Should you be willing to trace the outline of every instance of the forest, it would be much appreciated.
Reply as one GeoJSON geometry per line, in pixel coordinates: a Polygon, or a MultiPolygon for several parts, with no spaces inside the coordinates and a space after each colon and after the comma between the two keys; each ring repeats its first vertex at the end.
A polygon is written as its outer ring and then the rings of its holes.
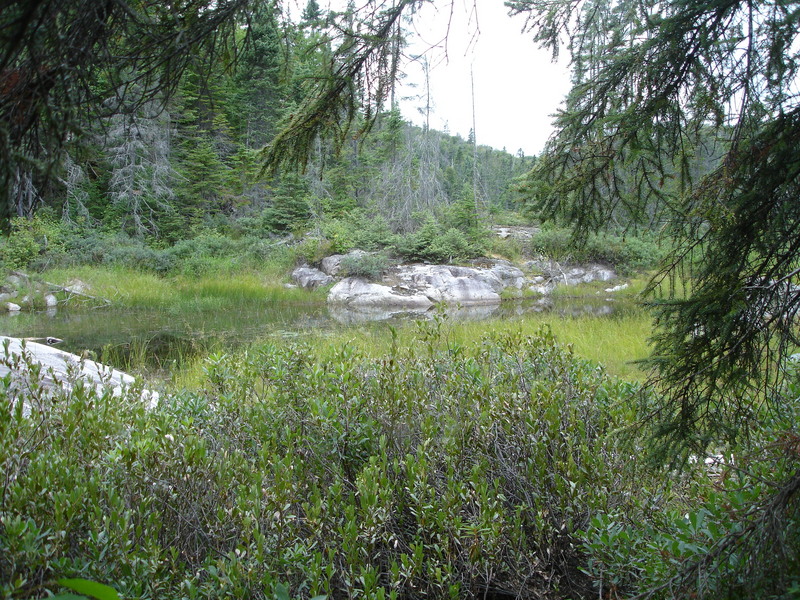
{"type": "MultiPolygon", "coordinates": [[[[538,157],[480,145],[473,129],[466,137],[430,128],[431,97],[425,82],[412,102],[424,126],[400,111],[399,83],[411,57],[408,49],[423,5],[480,12],[480,6],[433,0],[368,0],[324,7],[312,0],[300,7],[277,0],[5,0],[0,11],[0,263],[3,301],[29,295],[24,309],[35,314],[45,307],[23,282],[46,279],[62,290],[78,275],[92,285],[79,298],[111,297],[124,311],[158,305],[180,320],[191,303],[235,313],[243,300],[268,311],[294,304],[324,304],[326,288],[309,292],[288,284],[292,269],[357,249],[367,253],[346,265],[351,275],[374,281],[399,264],[478,265],[490,261],[535,271],[547,260],[563,266],[599,262],[626,277],[633,318],[456,322],[443,306],[402,325],[264,338],[232,348],[204,347],[160,379],[127,356],[122,366],[141,376],[122,391],[82,380],[78,369],[56,386],[30,353],[0,352],[0,436],[0,598],[194,598],[339,599],[800,598],[800,344],[797,319],[800,302],[800,5],[780,0],[508,0],[507,13],[523,19],[530,42],[569,59],[572,88],[554,118],[554,134],[538,157]],[[498,226],[526,229],[529,238],[498,238],[498,226]],[[143,402],[145,390],[158,389],[158,401],[143,402]]],[[[103,320],[103,307],[76,304],[68,310],[103,320]]],[[[588,286],[574,293],[602,294],[603,288],[588,286]]]]}

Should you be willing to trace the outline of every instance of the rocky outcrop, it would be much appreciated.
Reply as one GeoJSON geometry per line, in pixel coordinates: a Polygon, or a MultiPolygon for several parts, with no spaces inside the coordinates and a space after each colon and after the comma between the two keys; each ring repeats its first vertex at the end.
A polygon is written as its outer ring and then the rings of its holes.
{"type": "Polygon", "coordinates": [[[342,280],[332,287],[328,295],[328,302],[359,308],[371,308],[388,307],[408,309],[427,309],[435,303],[425,295],[408,287],[399,285],[393,286],[368,282],[363,279],[355,277],[349,277],[342,280]]]}
{"type": "MultiPolygon", "coordinates": [[[[124,390],[134,385],[135,381],[131,375],[94,361],[83,359],[76,355],[56,349],[48,345],[4,336],[0,336],[0,378],[10,376],[9,398],[12,403],[16,401],[27,402],[27,397],[30,393],[29,386],[30,378],[35,376],[39,384],[46,390],[58,388],[69,392],[78,380],[94,386],[101,392],[108,388],[116,396],[122,394],[124,390]],[[38,375],[31,367],[39,364],[38,375]]],[[[141,393],[141,399],[152,407],[158,400],[160,394],[144,389],[141,393]]],[[[26,414],[30,408],[23,405],[26,414]]]]}
{"type": "Polygon", "coordinates": [[[526,263],[525,267],[540,274],[530,278],[529,291],[543,295],[549,295],[557,286],[571,286],[598,281],[604,282],[614,280],[617,276],[613,269],[605,265],[594,263],[583,265],[566,265],[543,257],[526,263]]]}
{"type": "Polygon", "coordinates": [[[469,305],[492,305],[500,303],[500,293],[508,287],[522,289],[526,278],[521,270],[507,263],[498,262],[486,268],[443,265],[405,265],[391,268],[380,283],[371,283],[356,277],[348,277],[337,283],[331,290],[328,297],[330,303],[358,307],[398,307],[410,309],[426,309],[437,303],[469,305]]]}
{"type": "MultiPolygon", "coordinates": [[[[330,304],[353,308],[395,310],[425,310],[438,303],[468,306],[495,305],[501,302],[501,294],[511,292],[522,295],[525,290],[547,296],[558,286],[612,280],[617,276],[610,268],[598,264],[564,266],[555,262],[542,259],[525,265],[541,274],[527,277],[522,270],[503,260],[484,260],[481,266],[462,266],[415,264],[390,267],[379,282],[370,282],[360,277],[347,277],[334,284],[327,298],[330,304]]],[[[323,271],[313,270],[318,278],[330,277],[340,272],[343,255],[336,255],[323,260],[323,271]]],[[[366,254],[358,250],[358,255],[366,254]]],[[[294,274],[295,281],[300,281],[294,274]]]]}
{"type": "Polygon", "coordinates": [[[294,282],[302,288],[313,289],[330,284],[334,281],[333,277],[329,276],[321,270],[304,265],[295,269],[292,273],[291,277],[294,282]]]}

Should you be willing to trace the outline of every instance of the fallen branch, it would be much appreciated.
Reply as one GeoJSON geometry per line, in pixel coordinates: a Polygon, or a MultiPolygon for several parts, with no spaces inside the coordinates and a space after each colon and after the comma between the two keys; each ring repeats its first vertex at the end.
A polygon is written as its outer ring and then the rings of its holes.
{"type": "Polygon", "coordinates": [[[32,277],[24,273],[17,271],[11,271],[12,274],[25,280],[34,281],[47,286],[52,289],[49,291],[59,291],[68,294],[68,299],[73,296],[77,296],[89,300],[97,302],[105,306],[111,306],[112,302],[108,299],[79,292],[73,289],[40,279],[32,277]]]}

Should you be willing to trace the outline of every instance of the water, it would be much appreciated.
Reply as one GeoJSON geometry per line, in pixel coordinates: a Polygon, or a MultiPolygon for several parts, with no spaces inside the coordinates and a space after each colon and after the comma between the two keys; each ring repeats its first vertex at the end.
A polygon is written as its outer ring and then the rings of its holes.
{"type": "MultiPolygon", "coordinates": [[[[122,369],[144,366],[146,370],[170,370],[170,366],[217,349],[233,349],[253,342],[279,338],[295,338],[314,333],[347,329],[386,328],[387,324],[398,326],[413,319],[430,318],[431,312],[355,311],[323,304],[245,303],[222,310],[138,309],[54,310],[43,312],[0,315],[0,334],[16,337],[38,338],[50,336],[62,339],[59,349],[100,360],[122,369]]],[[[615,316],[630,310],[630,303],[607,301],[591,298],[529,301],[509,301],[497,306],[484,306],[449,309],[448,314],[453,320],[529,319],[542,312],[567,316],[592,315],[601,318],[615,316]]]]}

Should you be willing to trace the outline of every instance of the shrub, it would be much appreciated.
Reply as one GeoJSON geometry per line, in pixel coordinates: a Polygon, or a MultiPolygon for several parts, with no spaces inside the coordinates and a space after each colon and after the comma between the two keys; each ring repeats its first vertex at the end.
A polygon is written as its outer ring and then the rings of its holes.
{"type": "Polygon", "coordinates": [[[394,250],[402,259],[430,262],[438,264],[465,260],[479,256],[483,253],[483,247],[473,241],[464,233],[452,227],[443,232],[442,226],[430,215],[420,228],[411,233],[395,236],[394,250]]]}
{"type": "Polygon", "coordinates": [[[593,262],[603,262],[613,265],[620,273],[625,274],[654,268],[666,253],[655,234],[644,232],[637,235],[632,234],[622,235],[605,232],[589,235],[584,245],[577,246],[572,233],[569,229],[546,227],[533,238],[531,244],[532,251],[558,261],[593,262]]]}
{"type": "Polygon", "coordinates": [[[359,255],[348,255],[342,258],[341,263],[341,275],[348,276],[362,277],[369,280],[379,280],[384,272],[389,266],[389,262],[388,258],[385,254],[377,253],[366,253],[359,255]]]}
{"type": "Polygon", "coordinates": [[[511,590],[527,598],[569,592],[579,574],[576,531],[589,525],[589,515],[611,509],[619,497],[606,491],[617,484],[629,461],[609,433],[628,422],[619,387],[596,369],[577,361],[548,334],[531,338],[509,333],[465,349],[448,346],[440,321],[421,325],[416,346],[373,360],[341,348],[322,360],[305,346],[270,345],[236,356],[209,356],[203,393],[171,393],[154,409],[145,411],[134,390],[119,397],[80,384],[48,396],[32,370],[25,397],[0,385],[0,459],[7,481],[0,503],[0,596],[24,597],[50,587],[54,575],[113,583],[123,597],[272,597],[284,586],[295,596],[365,597],[482,597],[511,590]],[[25,416],[21,403],[25,401],[32,414],[25,416]]]}
{"type": "Polygon", "coordinates": [[[17,217],[11,220],[11,232],[2,247],[2,259],[7,269],[25,269],[32,266],[43,266],[33,264],[39,262],[54,260],[64,252],[64,239],[65,233],[63,225],[54,219],[38,214],[32,218],[17,217]]]}

